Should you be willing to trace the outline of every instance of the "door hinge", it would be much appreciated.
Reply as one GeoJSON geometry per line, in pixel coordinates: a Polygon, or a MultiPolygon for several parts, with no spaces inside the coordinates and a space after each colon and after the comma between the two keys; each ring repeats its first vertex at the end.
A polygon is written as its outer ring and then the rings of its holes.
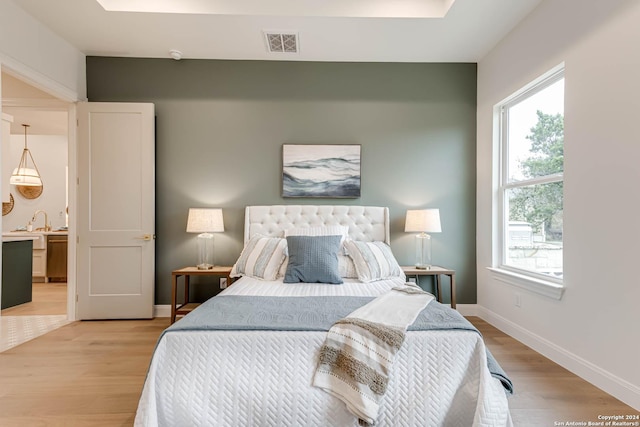
{"type": "Polygon", "coordinates": [[[76,302],[78,302],[79,298],[78,294],[76,294],[76,300],[75,298],[76,302]]]}
{"type": "Polygon", "coordinates": [[[79,236],[77,236],[76,239],[77,244],[79,244],[79,236]]]}

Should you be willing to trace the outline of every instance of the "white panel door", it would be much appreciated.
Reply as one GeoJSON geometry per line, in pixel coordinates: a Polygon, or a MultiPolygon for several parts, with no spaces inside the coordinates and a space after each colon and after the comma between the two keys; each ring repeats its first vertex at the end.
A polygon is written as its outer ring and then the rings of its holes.
{"type": "Polygon", "coordinates": [[[155,156],[154,105],[134,103],[78,103],[78,149],[77,290],[78,296],[77,309],[78,319],[98,319],[153,318],[155,275],[155,243],[154,239],[155,221],[155,168],[155,156]]]}

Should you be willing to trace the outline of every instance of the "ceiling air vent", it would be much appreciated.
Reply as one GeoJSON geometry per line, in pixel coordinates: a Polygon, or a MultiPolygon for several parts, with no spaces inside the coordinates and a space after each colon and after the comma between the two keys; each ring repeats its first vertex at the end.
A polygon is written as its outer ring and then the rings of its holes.
{"type": "Polygon", "coordinates": [[[264,32],[269,52],[280,53],[298,53],[298,37],[296,32],[286,32],[266,31],[264,32]]]}

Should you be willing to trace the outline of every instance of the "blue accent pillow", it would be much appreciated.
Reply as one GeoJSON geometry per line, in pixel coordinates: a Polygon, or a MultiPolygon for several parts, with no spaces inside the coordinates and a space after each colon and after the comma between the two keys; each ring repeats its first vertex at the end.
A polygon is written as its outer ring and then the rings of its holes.
{"type": "Polygon", "coordinates": [[[338,253],[341,247],[341,242],[342,236],[336,235],[330,236],[286,236],[289,255],[289,259],[283,283],[317,283],[342,284],[343,282],[339,272],[338,261],[338,253]]]}

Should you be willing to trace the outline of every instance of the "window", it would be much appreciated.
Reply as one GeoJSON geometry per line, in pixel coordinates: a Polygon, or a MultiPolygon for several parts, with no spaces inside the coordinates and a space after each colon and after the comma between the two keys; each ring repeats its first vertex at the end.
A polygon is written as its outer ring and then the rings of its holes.
{"type": "Polygon", "coordinates": [[[501,248],[501,267],[534,278],[561,283],[563,275],[563,208],[564,132],[564,72],[559,70],[524,89],[499,106],[500,116],[500,130],[501,166],[499,196],[500,200],[501,248]]]}

